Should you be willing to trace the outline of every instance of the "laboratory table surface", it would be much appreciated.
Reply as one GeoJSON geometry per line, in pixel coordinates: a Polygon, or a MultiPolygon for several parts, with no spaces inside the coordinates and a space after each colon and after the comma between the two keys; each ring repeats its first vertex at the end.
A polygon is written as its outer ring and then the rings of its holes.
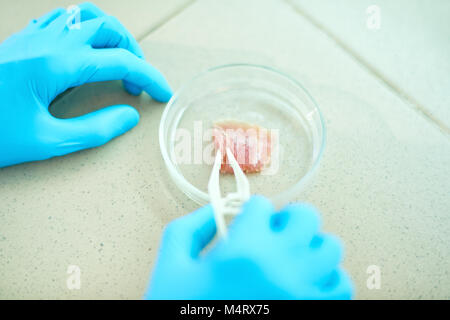
{"type": "MultiPolygon", "coordinates": [[[[305,86],[316,100],[323,114],[327,131],[327,141],[320,167],[310,184],[295,200],[312,203],[320,210],[324,231],[339,235],[345,246],[344,266],[354,281],[357,299],[450,299],[450,94],[450,27],[450,2],[443,0],[429,1],[378,0],[379,25],[368,23],[373,13],[372,1],[298,0],[150,0],[110,1],[93,1],[107,13],[117,16],[139,41],[149,61],[164,73],[175,90],[199,72],[213,66],[238,62],[265,64],[289,74],[305,86]],[[380,287],[367,285],[374,267],[380,271],[380,287]]],[[[76,116],[113,104],[129,104],[137,108],[141,116],[138,126],[104,146],[53,159],[0,169],[0,299],[139,299],[145,291],[151,268],[154,264],[163,228],[169,222],[196,209],[198,205],[184,195],[170,179],[161,156],[158,139],[159,122],[165,105],[151,100],[146,94],[136,97],[128,95],[117,81],[85,85],[72,90],[59,97],[50,107],[53,115],[64,118],[76,116]],[[74,289],[67,286],[69,266],[78,266],[81,272],[81,288],[74,289]]],[[[72,2],[51,0],[35,1],[17,0],[0,4],[0,41],[21,28],[30,20],[57,6],[69,6],[72,2]]]]}

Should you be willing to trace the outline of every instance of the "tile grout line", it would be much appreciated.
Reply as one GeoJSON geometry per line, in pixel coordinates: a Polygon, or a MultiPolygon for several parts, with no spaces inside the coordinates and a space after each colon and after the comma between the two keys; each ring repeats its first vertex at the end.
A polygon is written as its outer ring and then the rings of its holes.
{"type": "Polygon", "coordinates": [[[342,49],[351,56],[363,67],[371,74],[383,83],[390,91],[394,93],[409,106],[445,134],[450,135],[450,129],[441,121],[435,117],[415,99],[409,95],[403,90],[386,77],[379,71],[365,60],[351,48],[319,22],[310,15],[305,12],[305,10],[291,0],[284,0],[295,12],[300,15],[331,39],[342,49]]]}

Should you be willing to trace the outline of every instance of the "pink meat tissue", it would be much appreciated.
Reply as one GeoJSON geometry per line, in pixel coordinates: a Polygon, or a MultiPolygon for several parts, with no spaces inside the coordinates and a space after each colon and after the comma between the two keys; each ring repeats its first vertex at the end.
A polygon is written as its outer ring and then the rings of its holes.
{"type": "Polygon", "coordinates": [[[247,173],[259,173],[270,163],[272,143],[268,130],[259,126],[232,120],[216,122],[213,127],[213,139],[216,152],[220,149],[222,156],[222,163],[220,173],[233,173],[233,169],[229,164],[226,153],[228,147],[234,156],[243,172],[247,173]]]}

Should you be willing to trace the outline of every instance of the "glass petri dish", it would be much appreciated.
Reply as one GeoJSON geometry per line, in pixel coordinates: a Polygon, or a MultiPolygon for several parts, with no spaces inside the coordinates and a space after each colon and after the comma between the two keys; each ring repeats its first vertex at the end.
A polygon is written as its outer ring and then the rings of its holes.
{"type": "MultiPolygon", "coordinates": [[[[176,185],[191,199],[202,205],[210,202],[207,190],[208,182],[214,160],[214,148],[211,135],[211,130],[215,122],[229,120],[248,123],[268,129],[270,133],[276,135],[277,147],[272,152],[272,160],[269,167],[260,173],[247,174],[252,194],[261,194],[269,198],[277,205],[282,205],[295,199],[305,187],[318,166],[325,143],[325,130],[324,123],[320,110],[311,95],[294,79],[269,67],[245,64],[234,64],[215,67],[196,76],[177,91],[169,102],[162,116],[159,131],[159,137],[161,152],[169,173],[176,185]]],[[[223,174],[220,181],[221,189],[224,193],[235,191],[234,176],[223,174]]]]}

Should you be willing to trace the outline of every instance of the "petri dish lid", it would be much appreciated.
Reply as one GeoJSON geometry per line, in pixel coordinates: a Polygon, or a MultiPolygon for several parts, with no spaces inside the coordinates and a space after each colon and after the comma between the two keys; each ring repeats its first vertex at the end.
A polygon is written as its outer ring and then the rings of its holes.
{"type": "MultiPolygon", "coordinates": [[[[269,198],[277,205],[282,205],[295,199],[305,187],[318,166],[325,144],[325,130],[323,118],[317,104],[308,92],[297,81],[282,73],[266,66],[243,64],[235,64],[215,67],[198,75],[184,85],[175,93],[164,111],[159,128],[159,137],[161,152],[169,173],[176,185],[191,199],[202,205],[209,203],[207,188],[209,178],[214,160],[214,149],[211,133],[214,123],[225,120],[233,120],[259,126],[267,129],[277,137],[277,147],[272,152],[270,165],[260,173],[247,174],[252,194],[261,194],[269,198]]],[[[224,193],[233,191],[235,187],[234,175],[221,175],[221,187],[224,193]]]]}

